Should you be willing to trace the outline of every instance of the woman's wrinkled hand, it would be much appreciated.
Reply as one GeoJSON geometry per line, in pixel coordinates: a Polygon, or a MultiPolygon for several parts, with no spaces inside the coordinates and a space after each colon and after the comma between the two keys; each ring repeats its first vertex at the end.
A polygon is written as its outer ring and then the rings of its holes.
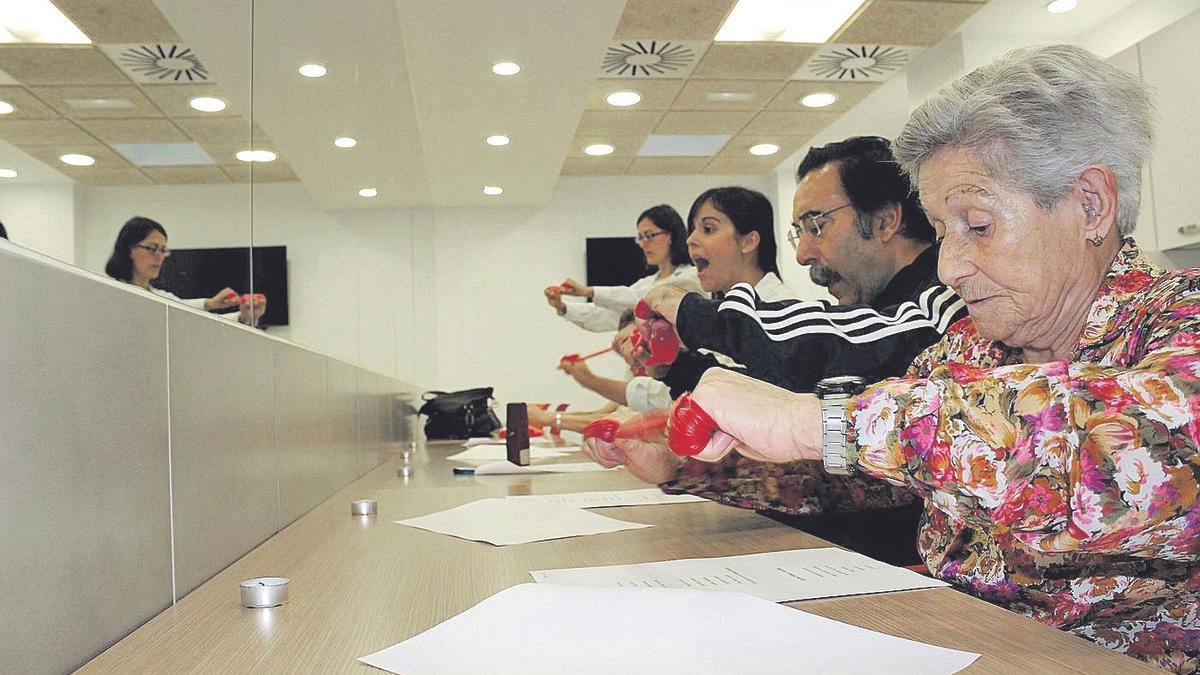
{"type": "Polygon", "coordinates": [[[706,461],[715,462],[734,450],[749,458],[769,462],[784,462],[800,460],[820,460],[822,456],[821,406],[815,395],[794,393],[771,384],[720,368],[712,368],[705,372],[690,397],[693,405],[697,405],[712,418],[718,429],[696,458],[706,461]]]}

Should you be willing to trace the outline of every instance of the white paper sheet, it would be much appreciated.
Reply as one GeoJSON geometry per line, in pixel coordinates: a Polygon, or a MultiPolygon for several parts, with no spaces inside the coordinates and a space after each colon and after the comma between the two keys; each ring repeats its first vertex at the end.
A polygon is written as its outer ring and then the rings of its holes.
{"type": "MultiPolygon", "coordinates": [[[[491,444],[478,444],[446,458],[450,460],[462,462],[490,462],[507,459],[507,451],[505,445],[491,444]]],[[[581,449],[577,446],[550,447],[530,447],[530,459],[545,459],[561,457],[581,449]]]]}
{"type": "Polygon", "coordinates": [[[700,558],[636,564],[539,571],[530,572],[537,582],[590,586],[676,588],[741,592],[778,602],[948,586],[943,582],[848,551],[834,548],[818,548],[714,558],[700,558]]]}
{"type": "MultiPolygon", "coordinates": [[[[478,445],[497,444],[497,440],[489,437],[479,437],[467,439],[462,446],[468,448],[478,445]]],[[[530,443],[531,447],[551,447],[556,446],[556,441],[552,438],[543,437],[530,438],[530,443]]],[[[503,444],[502,440],[499,444],[503,444]]]]}
{"type": "Polygon", "coordinates": [[[543,464],[526,466],[519,466],[505,460],[481,465],[476,467],[474,471],[475,476],[488,475],[558,473],[574,473],[608,471],[616,470],[622,467],[615,467],[608,469],[592,462],[543,464]]]}
{"type": "Polygon", "coordinates": [[[475,673],[523,675],[681,673],[692,675],[752,673],[764,675],[808,673],[904,673],[914,675],[948,675],[969,666],[979,655],[911,641],[852,626],[742,594],[663,589],[617,589],[524,584],[501,591],[472,608],[404,642],[359,659],[370,666],[408,675],[475,673]]]}
{"type": "Polygon", "coordinates": [[[657,488],[647,488],[643,489],[581,492],[575,493],[508,496],[509,500],[542,502],[580,508],[592,508],[657,505],[703,502],[709,501],[694,495],[670,495],[657,488]]]}
{"type": "Polygon", "coordinates": [[[488,498],[479,500],[440,512],[395,522],[400,524],[476,541],[483,541],[499,546],[652,527],[649,525],[629,522],[595,514],[585,510],[541,502],[523,502],[498,498],[488,498]]]}

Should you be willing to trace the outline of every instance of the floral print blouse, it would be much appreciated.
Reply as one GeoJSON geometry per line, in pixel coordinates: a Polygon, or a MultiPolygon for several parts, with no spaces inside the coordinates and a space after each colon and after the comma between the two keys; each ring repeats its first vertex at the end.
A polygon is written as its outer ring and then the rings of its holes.
{"type": "Polygon", "coordinates": [[[919,356],[906,377],[879,383],[848,402],[847,411],[863,471],[912,489],[927,501],[917,545],[931,573],[977,596],[1176,673],[1200,671],[1200,321],[1200,270],[1162,271],[1127,238],[1094,300],[1081,337],[1070,360],[1039,364],[1023,364],[1021,352],[980,337],[968,317],[952,327],[943,340],[919,356]]]}

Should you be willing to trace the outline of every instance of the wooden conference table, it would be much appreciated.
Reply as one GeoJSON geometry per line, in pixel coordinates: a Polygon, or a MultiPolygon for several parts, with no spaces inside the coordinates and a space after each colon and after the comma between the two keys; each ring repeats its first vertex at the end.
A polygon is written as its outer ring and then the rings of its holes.
{"type": "MultiPolygon", "coordinates": [[[[401,453],[333,496],[84,666],[79,672],[309,673],[380,672],[355,660],[423,631],[510,586],[531,581],[530,570],[732,555],[821,546],[828,543],[748,511],[710,503],[603,509],[603,514],[655,526],[644,529],[503,547],[461,539],[394,524],[394,520],[426,514],[485,497],[646,487],[623,470],[595,473],[479,477],[454,475],[445,457],[462,448],[456,443],[427,443],[410,454],[411,475],[401,476],[401,453]],[[239,601],[239,581],[260,576],[290,577],[290,602],[274,609],[243,609],[239,601]],[[377,498],[379,514],[365,517],[350,516],[350,500],[377,498]]],[[[1062,672],[1113,673],[1158,672],[1146,665],[953,590],[943,588],[791,603],[806,611],[884,633],[982,654],[967,673],[1062,672]]],[[[564,461],[583,461],[582,453],[564,461]]]]}

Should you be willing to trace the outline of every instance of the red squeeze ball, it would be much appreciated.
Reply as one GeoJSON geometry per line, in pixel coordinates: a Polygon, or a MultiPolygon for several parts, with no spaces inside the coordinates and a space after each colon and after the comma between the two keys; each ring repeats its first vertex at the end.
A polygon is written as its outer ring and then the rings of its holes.
{"type": "Polygon", "coordinates": [[[648,366],[673,363],[677,356],[680,349],[679,340],[670,324],[662,320],[652,321],[649,327],[649,340],[651,356],[645,361],[648,366]]]}
{"type": "Polygon", "coordinates": [[[636,318],[643,320],[648,320],[653,318],[654,314],[648,304],[643,300],[639,300],[635,306],[634,313],[636,318]]]}
{"type": "Polygon", "coordinates": [[[238,299],[239,297],[238,293],[233,291],[229,292],[231,293],[226,294],[226,298],[229,299],[238,299]]]}
{"type": "Polygon", "coordinates": [[[621,426],[620,422],[612,419],[598,419],[586,425],[583,430],[583,434],[584,438],[596,438],[610,444],[613,442],[618,430],[621,426]]]}
{"type": "Polygon", "coordinates": [[[670,423],[668,429],[668,447],[674,454],[687,457],[696,455],[703,451],[719,428],[711,416],[690,398],[690,394],[683,394],[670,414],[670,423]]]}
{"type": "Polygon", "coordinates": [[[581,360],[581,356],[578,353],[565,355],[560,359],[564,361],[575,362],[581,360]]]}

